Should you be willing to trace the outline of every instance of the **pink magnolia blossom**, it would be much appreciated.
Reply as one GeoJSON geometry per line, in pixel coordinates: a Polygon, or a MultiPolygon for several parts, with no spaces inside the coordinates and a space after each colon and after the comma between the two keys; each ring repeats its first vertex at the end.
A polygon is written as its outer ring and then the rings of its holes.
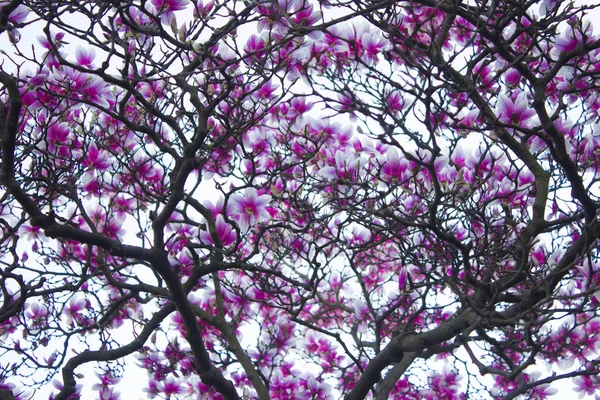
{"type": "Polygon", "coordinates": [[[256,59],[261,59],[265,53],[264,49],[266,45],[265,39],[260,36],[256,35],[252,35],[248,40],[245,47],[245,52],[251,56],[256,59]]]}
{"type": "Polygon", "coordinates": [[[162,24],[170,25],[172,21],[175,16],[174,12],[184,10],[190,4],[190,0],[151,0],[150,2],[160,16],[162,24]]]}
{"type": "Polygon", "coordinates": [[[578,398],[581,399],[587,396],[592,396],[598,391],[600,391],[600,378],[597,376],[592,376],[585,375],[574,378],[574,382],[576,386],[574,390],[579,393],[578,398]]]}
{"type": "Polygon", "coordinates": [[[21,228],[25,236],[29,241],[36,240],[41,240],[46,241],[47,239],[44,233],[43,232],[42,228],[41,228],[37,226],[25,225],[21,227],[21,228]]]}
{"type": "Polygon", "coordinates": [[[455,23],[451,30],[453,37],[459,45],[466,45],[475,35],[476,28],[470,23],[460,16],[455,19],[455,23]]]}
{"type": "Polygon", "coordinates": [[[255,93],[255,96],[260,100],[269,100],[273,98],[274,94],[277,90],[279,86],[271,81],[270,81],[263,83],[255,93]]]}
{"type": "Polygon", "coordinates": [[[223,213],[224,209],[224,199],[221,195],[216,201],[214,204],[211,200],[207,200],[203,201],[203,204],[212,214],[215,219],[218,215],[223,213]]]}
{"type": "Polygon", "coordinates": [[[360,157],[353,151],[349,150],[343,151],[339,150],[335,152],[334,160],[335,166],[326,166],[320,169],[320,174],[326,178],[335,180],[338,179],[352,181],[356,181],[362,172],[361,168],[362,166],[360,157]]]}
{"type": "Polygon", "coordinates": [[[121,221],[125,219],[126,215],[127,215],[134,209],[135,199],[126,197],[122,195],[119,195],[114,198],[111,204],[112,210],[117,219],[121,221]]]}
{"type": "Polygon", "coordinates": [[[406,289],[407,284],[408,280],[408,273],[407,269],[404,266],[400,268],[400,271],[398,277],[398,282],[400,293],[404,293],[406,289]]]}
{"type": "Polygon", "coordinates": [[[63,157],[67,158],[71,158],[71,150],[69,146],[72,142],[73,137],[71,133],[71,128],[67,124],[63,123],[53,124],[48,128],[47,140],[48,144],[48,150],[55,152],[63,157]]]}
{"type": "Polygon", "coordinates": [[[63,55],[61,49],[64,43],[63,44],[64,32],[60,32],[55,34],[52,38],[52,43],[47,37],[43,36],[38,37],[38,40],[41,46],[47,50],[44,56],[45,65],[49,68],[54,70],[58,69],[59,65],[58,59],[56,58],[55,53],[58,51],[61,56],[63,55]]]}
{"type": "Polygon", "coordinates": [[[479,80],[484,90],[488,90],[492,89],[495,85],[494,77],[493,74],[493,70],[491,66],[487,64],[480,64],[475,65],[474,71],[475,75],[479,80]]]}
{"type": "Polygon", "coordinates": [[[214,2],[213,1],[209,1],[205,3],[203,0],[198,0],[195,5],[193,13],[194,17],[205,18],[207,18],[214,6],[214,2]]]}
{"type": "Polygon", "coordinates": [[[97,372],[96,374],[100,381],[92,386],[93,391],[98,391],[99,399],[104,400],[116,400],[120,399],[120,394],[114,390],[113,386],[117,384],[122,378],[116,377],[110,372],[101,374],[97,372]]]}
{"type": "Polygon", "coordinates": [[[31,332],[39,332],[38,328],[39,329],[43,329],[47,325],[48,321],[48,310],[43,304],[35,303],[30,303],[28,307],[28,311],[24,315],[30,320],[32,325],[36,329],[31,329],[31,332]]]}
{"type": "Polygon", "coordinates": [[[372,235],[371,231],[361,226],[355,226],[352,230],[348,235],[348,240],[351,245],[359,246],[363,244],[367,243],[372,239],[372,235]]]}
{"type": "Polygon", "coordinates": [[[159,384],[159,390],[163,392],[167,398],[171,398],[171,396],[176,395],[182,393],[183,389],[180,383],[176,381],[171,375],[167,379],[159,384]]]}
{"type": "Polygon", "coordinates": [[[266,207],[271,202],[271,196],[266,194],[259,195],[257,190],[254,188],[247,188],[243,194],[236,193],[230,198],[227,210],[229,216],[231,216],[238,224],[242,232],[246,232],[257,224],[265,221],[269,219],[270,215],[266,207]]]}
{"type": "Polygon", "coordinates": [[[389,148],[386,153],[386,158],[382,167],[381,171],[382,179],[395,183],[405,179],[405,175],[410,168],[410,162],[406,158],[402,157],[396,148],[389,148]]]}
{"type": "Polygon", "coordinates": [[[78,47],[75,53],[76,60],[80,66],[88,67],[89,68],[93,67],[93,62],[95,58],[95,50],[93,47],[91,48],[78,47]]]}
{"type": "Polygon", "coordinates": [[[498,119],[503,123],[517,126],[528,127],[530,119],[535,115],[535,111],[531,107],[527,98],[527,96],[524,92],[520,92],[514,100],[503,94],[499,95],[496,111],[497,110],[498,119]]]}
{"type": "MultiPolygon", "coordinates": [[[[569,52],[574,50],[581,44],[585,42],[584,38],[587,39],[593,38],[592,28],[589,22],[585,22],[583,29],[585,33],[583,36],[580,30],[574,28],[566,29],[554,44],[554,49],[560,52],[569,52]]],[[[573,22],[577,23],[576,21],[573,22]]]]}
{"type": "Polygon", "coordinates": [[[291,19],[296,24],[304,26],[311,26],[315,24],[320,20],[321,20],[322,16],[321,12],[313,10],[313,6],[309,4],[293,15],[291,19]]]}
{"type": "Polygon", "coordinates": [[[291,115],[296,116],[302,116],[304,115],[313,108],[313,104],[304,96],[299,97],[294,97],[290,102],[290,109],[291,115]]]}
{"type": "Polygon", "coordinates": [[[372,32],[374,33],[368,33],[361,35],[362,46],[364,50],[363,58],[367,64],[373,64],[378,62],[381,55],[384,51],[388,49],[390,45],[387,39],[383,37],[378,33],[372,32]]]}
{"type": "Polygon", "coordinates": [[[66,318],[66,323],[69,325],[77,324],[78,325],[82,324],[86,318],[82,315],[82,311],[85,310],[87,302],[83,299],[72,296],[64,310],[63,314],[66,318]]]}
{"type": "Polygon", "coordinates": [[[110,156],[106,151],[98,148],[93,142],[88,148],[85,154],[86,157],[81,161],[83,165],[92,169],[101,171],[106,169],[112,164],[109,160],[110,156]]]}
{"type": "Polygon", "coordinates": [[[8,20],[13,23],[19,24],[20,23],[25,22],[25,21],[31,10],[27,6],[20,4],[8,15],[8,20]]]}
{"type": "MultiPolygon", "coordinates": [[[[220,214],[215,217],[215,224],[216,232],[223,246],[228,246],[236,241],[237,237],[231,225],[225,222],[223,215],[220,214]]],[[[199,235],[201,242],[209,244],[214,244],[213,238],[208,230],[202,230],[199,235]]]]}
{"type": "Polygon", "coordinates": [[[389,94],[386,99],[386,104],[389,111],[393,113],[398,113],[396,112],[402,111],[405,106],[405,100],[400,96],[402,95],[398,92],[396,91],[389,94]]]}

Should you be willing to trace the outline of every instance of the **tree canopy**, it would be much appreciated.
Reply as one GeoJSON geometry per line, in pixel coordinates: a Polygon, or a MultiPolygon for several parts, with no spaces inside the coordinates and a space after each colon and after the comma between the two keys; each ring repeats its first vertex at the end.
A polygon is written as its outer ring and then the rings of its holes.
{"type": "Polygon", "coordinates": [[[216,1],[168,0],[0,0],[0,94],[0,386],[19,399],[36,398],[35,390],[52,387],[54,400],[79,398],[83,384],[104,400],[117,399],[124,386],[138,385],[152,399],[429,399],[548,398],[561,385],[587,396],[600,392],[600,278],[598,209],[600,192],[600,42],[588,18],[596,6],[557,0],[278,0],[216,1]],[[147,371],[147,382],[121,382],[122,373],[132,367],[147,371]],[[96,378],[81,373],[86,364],[97,370],[96,378]]]}

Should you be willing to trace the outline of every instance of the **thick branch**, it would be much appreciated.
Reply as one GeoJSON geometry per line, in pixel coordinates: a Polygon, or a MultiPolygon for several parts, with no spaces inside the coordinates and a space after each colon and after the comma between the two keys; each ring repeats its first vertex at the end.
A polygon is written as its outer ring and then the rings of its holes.
{"type": "Polygon", "coordinates": [[[203,383],[213,387],[227,399],[240,399],[233,384],[225,378],[221,372],[213,366],[203,341],[199,326],[197,322],[195,311],[192,305],[187,298],[187,294],[179,278],[171,266],[166,254],[162,254],[153,265],[155,269],[161,276],[164,280],[171,294],[173,303],[175,304],[182,319],[186,334],[186,339],[191,348],[195,363],[195,368],[203,383]]]}
{"type": "Polygon", "coordinates": [[[375,391],[375,400],[385,400],[389,399],[390,392],[394,389],[396,383],[402,376],[415,359],[419,356],[420,352],[408,352],[410,353],[405,353],[403,359],[399,363],[395,364],[391,370],[386,375],[376,386],[375,391]]]}
{"type": "Polygon", "coordinates": [[[363,374],[356,384],[353,390],[345,396],[345,400],[361,400],[365,398],[370,390],[381,378],[381,371],[392,364],[401,362],[407,353],[420,352],[432,346],[451,339],[469,327],[478,322],[479,318],[477,314],[474,310],[467,310],[454,319],[447,321],[438,327],[430,331],[421,333],[408,333],[404,332],[395,336],[389,344],[374,358],[370,361],[363,374]]]}
{"type": "Polygon", "coordinates": [[[235,330],[229,325],[225,319],[213,316],[209,314],[198,306],[192,305],[193,308],[198,316],[218,329],[224,336],[231,350],[246,373],[247,376],[257,393],[259,399],[264,400],[269,400],[270,396],[269,391],[261,375],[240,343],[235,333],[235,330]]]}

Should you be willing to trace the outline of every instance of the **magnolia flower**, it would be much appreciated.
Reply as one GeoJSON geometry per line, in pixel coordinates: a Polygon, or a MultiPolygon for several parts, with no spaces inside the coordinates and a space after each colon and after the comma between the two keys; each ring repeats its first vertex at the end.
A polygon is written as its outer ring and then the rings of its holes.
{"type": "MultiPolygon", "coordinates": [[[[236,235],[231,225],[225,222],[224,217],[220,214],[215,217],[215,224],[216,232],[220,239],[223,246],[227,246],[235,242],[236,238],[236,235]]],[[[199,235],[200,239],[203,243],[211,244],[215,244],[210,234],[207,230],[202,230],[199,235]]]]}
{"type": "MultiPolygon", "coordinates": [[[[31,10],[26,6],[22,5],[18,5],[8,16],[8,20],[13,23],[21,23],[25,21],[31,10]]],[[[0,9],[2,8],[1,6],[0,9]]]]}
{"type": "Polygon", "coordinates": [[[530,125],[528,123],[535,114],[534,110],[530,107],[526,93],[522,92],[513,100],[503,94],[499,96],[496,110],[497,112],[498,118],[501,122],[506,124],[527,127],[530,125]]]}
{"type": "Polygon", "coordinates": [[[266,208],[267,204],[271,201],[271,196],[267,195],[258,195],[256,188],[248,188],[243,195],[237,194],[231,196],[228,210],[228,214],[236,221],[243,232],[247,231],[255,225],[268,219],[269,219],[270,215],[266,208]]]}
{"type": "Polygon", "coordinates": [[[402,157],[396,148],[390,148],[386,153],[386,158],[381,170],[383,180],[395,182],[396,183],[401,180],[405,179],[405,173],[410,167],[410,162],[406,158],[402,157]]]}
{"type": "Polygon", "coordinates": [[[165,24],[171,24],[174,17],[175,17],[174,12],[183,10],[190,4],[190,0],[151,0],[151,3],[159,14],[160,14],[161,22],[165,24]]]}
{"type": "Polygon", "coordinates": [[[398,279],[399,289],[401,293],[404,293],[407,286],[408,278],[408,272],[407,270],[404,266],[400,268],[398,279]]]}
{"type": "Polygon", "coordinates": [[[340,150],[336,151],[333,161],[336,166],[326,166],[320,169],[320,175],[328,179],[343,179],[351,181],[355,181],[360,175],[361,159],[355,152],[347,148],[344,152],[340,150]]]}
{"type": "Polygon", "coordinates": [[[591,396],[595,394],[600,388],[600,379],[596,376],[587,376],[583,375],[583,376],[576,377],[573,381],[576,386],[573,390],[579,393],[578,398],[583,398],[587,396],[591,396]]]}
{"type": "Polygon", "coordinates": [[[93,62],[95,58],[95,49],[91,47],[79,47],[76,49],[75,56],[77,61],[80,66],[93,67],[93,62]]]}

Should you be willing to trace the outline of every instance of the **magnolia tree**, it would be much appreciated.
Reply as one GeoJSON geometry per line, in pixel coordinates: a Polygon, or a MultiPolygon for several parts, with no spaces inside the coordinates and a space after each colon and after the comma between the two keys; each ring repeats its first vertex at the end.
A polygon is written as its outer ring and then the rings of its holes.
{"type": "Polygon", "coordinates": [[[216,1],[165,0],[89,1],[0,0],[0,37],[4,42],[0,67],[1,234],[0,307],[1,387],[23,400],[51,391],[54,399],[80,398],[83,385],[104,400],[118,398],[124,387],[138,384],[118,380],[133,368],[149,378],[138,388],[152,398],[263,399],[353,399],[548,398],[561,386],[591,396],[600,391],[600,269],[598,208],[600,191],[600,43],[586,17],[594,8],[561,1],[340,0],[216,1]]]}

